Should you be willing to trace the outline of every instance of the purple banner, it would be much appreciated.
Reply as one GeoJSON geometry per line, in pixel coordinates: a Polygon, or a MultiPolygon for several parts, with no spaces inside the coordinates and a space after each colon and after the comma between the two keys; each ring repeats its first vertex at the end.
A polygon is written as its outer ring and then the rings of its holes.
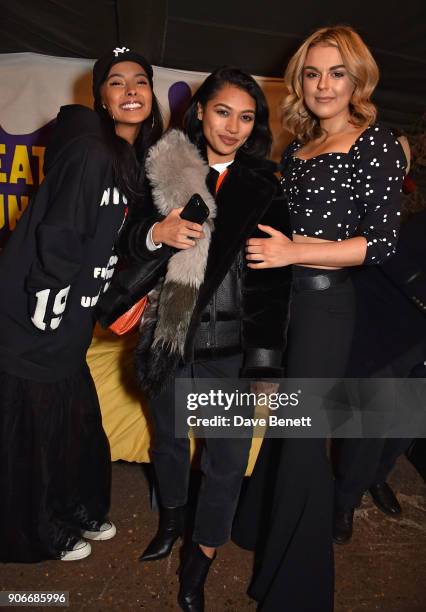
{"type": "Polygon", "coordinates": [[[24,135],[7,133],[0,125],[0,248],[4,244],[29,202],[32,196],[44,178],[43,171],[44,153],[54,125],[55,120],[53,120],[36,131],[24,135]]]}

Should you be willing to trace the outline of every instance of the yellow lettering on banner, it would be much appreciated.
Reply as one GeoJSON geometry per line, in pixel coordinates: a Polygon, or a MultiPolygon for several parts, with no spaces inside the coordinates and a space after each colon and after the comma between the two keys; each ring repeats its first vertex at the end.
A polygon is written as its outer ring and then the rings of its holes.
{"type": "Polygon", "coordinates": [[[17,222],[28,205],[29,197],[24,195],[20,197],[20,204],[18,204],[18,197],[14,195],[8,195],[8,209],[9,229],[12,231],[16,226],[17,222]]]}
{"type": "MultiPolygon", "coordinates": [[[[3,183],[7,182],[7,177],[6,173],[2,172],[0,172],[0,183],[3,183]]],[[[0,155],[4,155],[6,152],[6,145],[4,144],[0,144],[0,155]]],[[[1,159],[0,161],[0,169],[1,167],[1,159]]]]}
{"type": "Polygon", "coordinates": [[[3,228],[5,225],[5,206],[4,195],[2,194],[0,194],[0,229],[4,229],[3,228]]]}
{"type": "Polygon", "coordinates": [[[32,185],[33,183],[33,179],[30,164],[27,147],[24,145],[16,145],[15,151],[13,159],[9,182],[12,184],[17,183],[19,179],[24,179],[26,183],[32,185]]]}
{"type": "Polygon", "coordinates": [[[33,146],[32,149],[32,154],[33,156],[38,158],[39,180],[39,185],[41,184],[44,178],[43,167],[44,162],[44,158],[46,147],[37,146],[33,146]]]}

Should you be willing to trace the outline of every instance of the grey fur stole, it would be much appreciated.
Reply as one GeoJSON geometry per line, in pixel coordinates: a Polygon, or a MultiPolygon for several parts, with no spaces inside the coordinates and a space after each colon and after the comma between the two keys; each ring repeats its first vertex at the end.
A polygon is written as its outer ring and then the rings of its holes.
{"type": "Polygon", "coordinates": [[[180,130],[171,130],[151,149],[146,162],[146,174],[151,184],[154,204],[159,212],[165,216],[175,208],[183,207],[194,193],[200,194],[210,210],[210,215],[203,227],[205,237],[197,241],[192,248],[176,252],[169,260],[166,274],[149,296],[149,305],[143,316],[141,339],[136,352],[136,363],[139,380],[143,389],[149,397],[158,394],[174,372],[179,361],[183,357],[187,333],[200,288],[204,278],[211,236],[214,227],[213,220],[216,215],[216,204],[206,185],[206,178],[210,168],[201,157],[198,150],[180,130]]]}

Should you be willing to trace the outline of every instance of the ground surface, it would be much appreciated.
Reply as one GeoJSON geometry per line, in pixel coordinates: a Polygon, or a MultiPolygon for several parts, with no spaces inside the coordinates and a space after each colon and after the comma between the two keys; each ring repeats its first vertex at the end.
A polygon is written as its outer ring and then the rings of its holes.
{"type": "MultiPolygon", "coordinates": [[[[90,612],[101,611],[122,612],[142,610],[153,612],[178,610],[175,600],[177,586],[178,546],[169,559],[150,564],[139,564],[138,556],[155,530],[156,514],[149,509],[148,486],[140,465],[120,463],[113,465],[113,498],[111,516],[119,529],[116,538],[108,542],[93,543],[93,554],[84,561],[67,563],[53,561],[35,565],[6,565],[0,568],[0,590],[66,590],[70,592],[70,611],[75,612],[90,612]]],[[[388,518],[378,511],[369,499],[365,498],[362,507],[357,511],[353,541],[345,546],[336,547],[336,612],[424,612],[426,608],[426,488],[421,478],[406,459],[401,459],[390,480],[396,491],[404,509],[403,517],[398,520],[388,518]]],[[[206,612],[255,612],[257,606],[245,594],[251,571],[252,555],[231,543],[223,548],[211,569],[206,590],[206,612]]],[[[295,612],[286,608],[283,601],[282,609],[276,612],[295,612]]],[[[40,608],[12,608],[34,610],[40,608]]],[[[49,610],[62,608],[43,608],[49,610]]]]}

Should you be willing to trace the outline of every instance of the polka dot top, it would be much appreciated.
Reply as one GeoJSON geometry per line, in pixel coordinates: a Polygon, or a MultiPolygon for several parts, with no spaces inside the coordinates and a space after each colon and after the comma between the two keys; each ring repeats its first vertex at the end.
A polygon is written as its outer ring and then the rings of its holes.
{"type": "Polygon", "coordinates": [[[280,166],[283,178],[281,182],[288,199],[292,225],[294,234],[337,241],[360,235],[367,239],[367,252],[364,264],[380,263],[395,252],[400,222],[401,192],[405,171],[406,159],[401,146],[390,130],[383,126],[376,124],[367,128],[358,138],[348,153],[324,153],[304,161],[294,156],[302,145],[294,140],[284,152],[280,166]]]}

